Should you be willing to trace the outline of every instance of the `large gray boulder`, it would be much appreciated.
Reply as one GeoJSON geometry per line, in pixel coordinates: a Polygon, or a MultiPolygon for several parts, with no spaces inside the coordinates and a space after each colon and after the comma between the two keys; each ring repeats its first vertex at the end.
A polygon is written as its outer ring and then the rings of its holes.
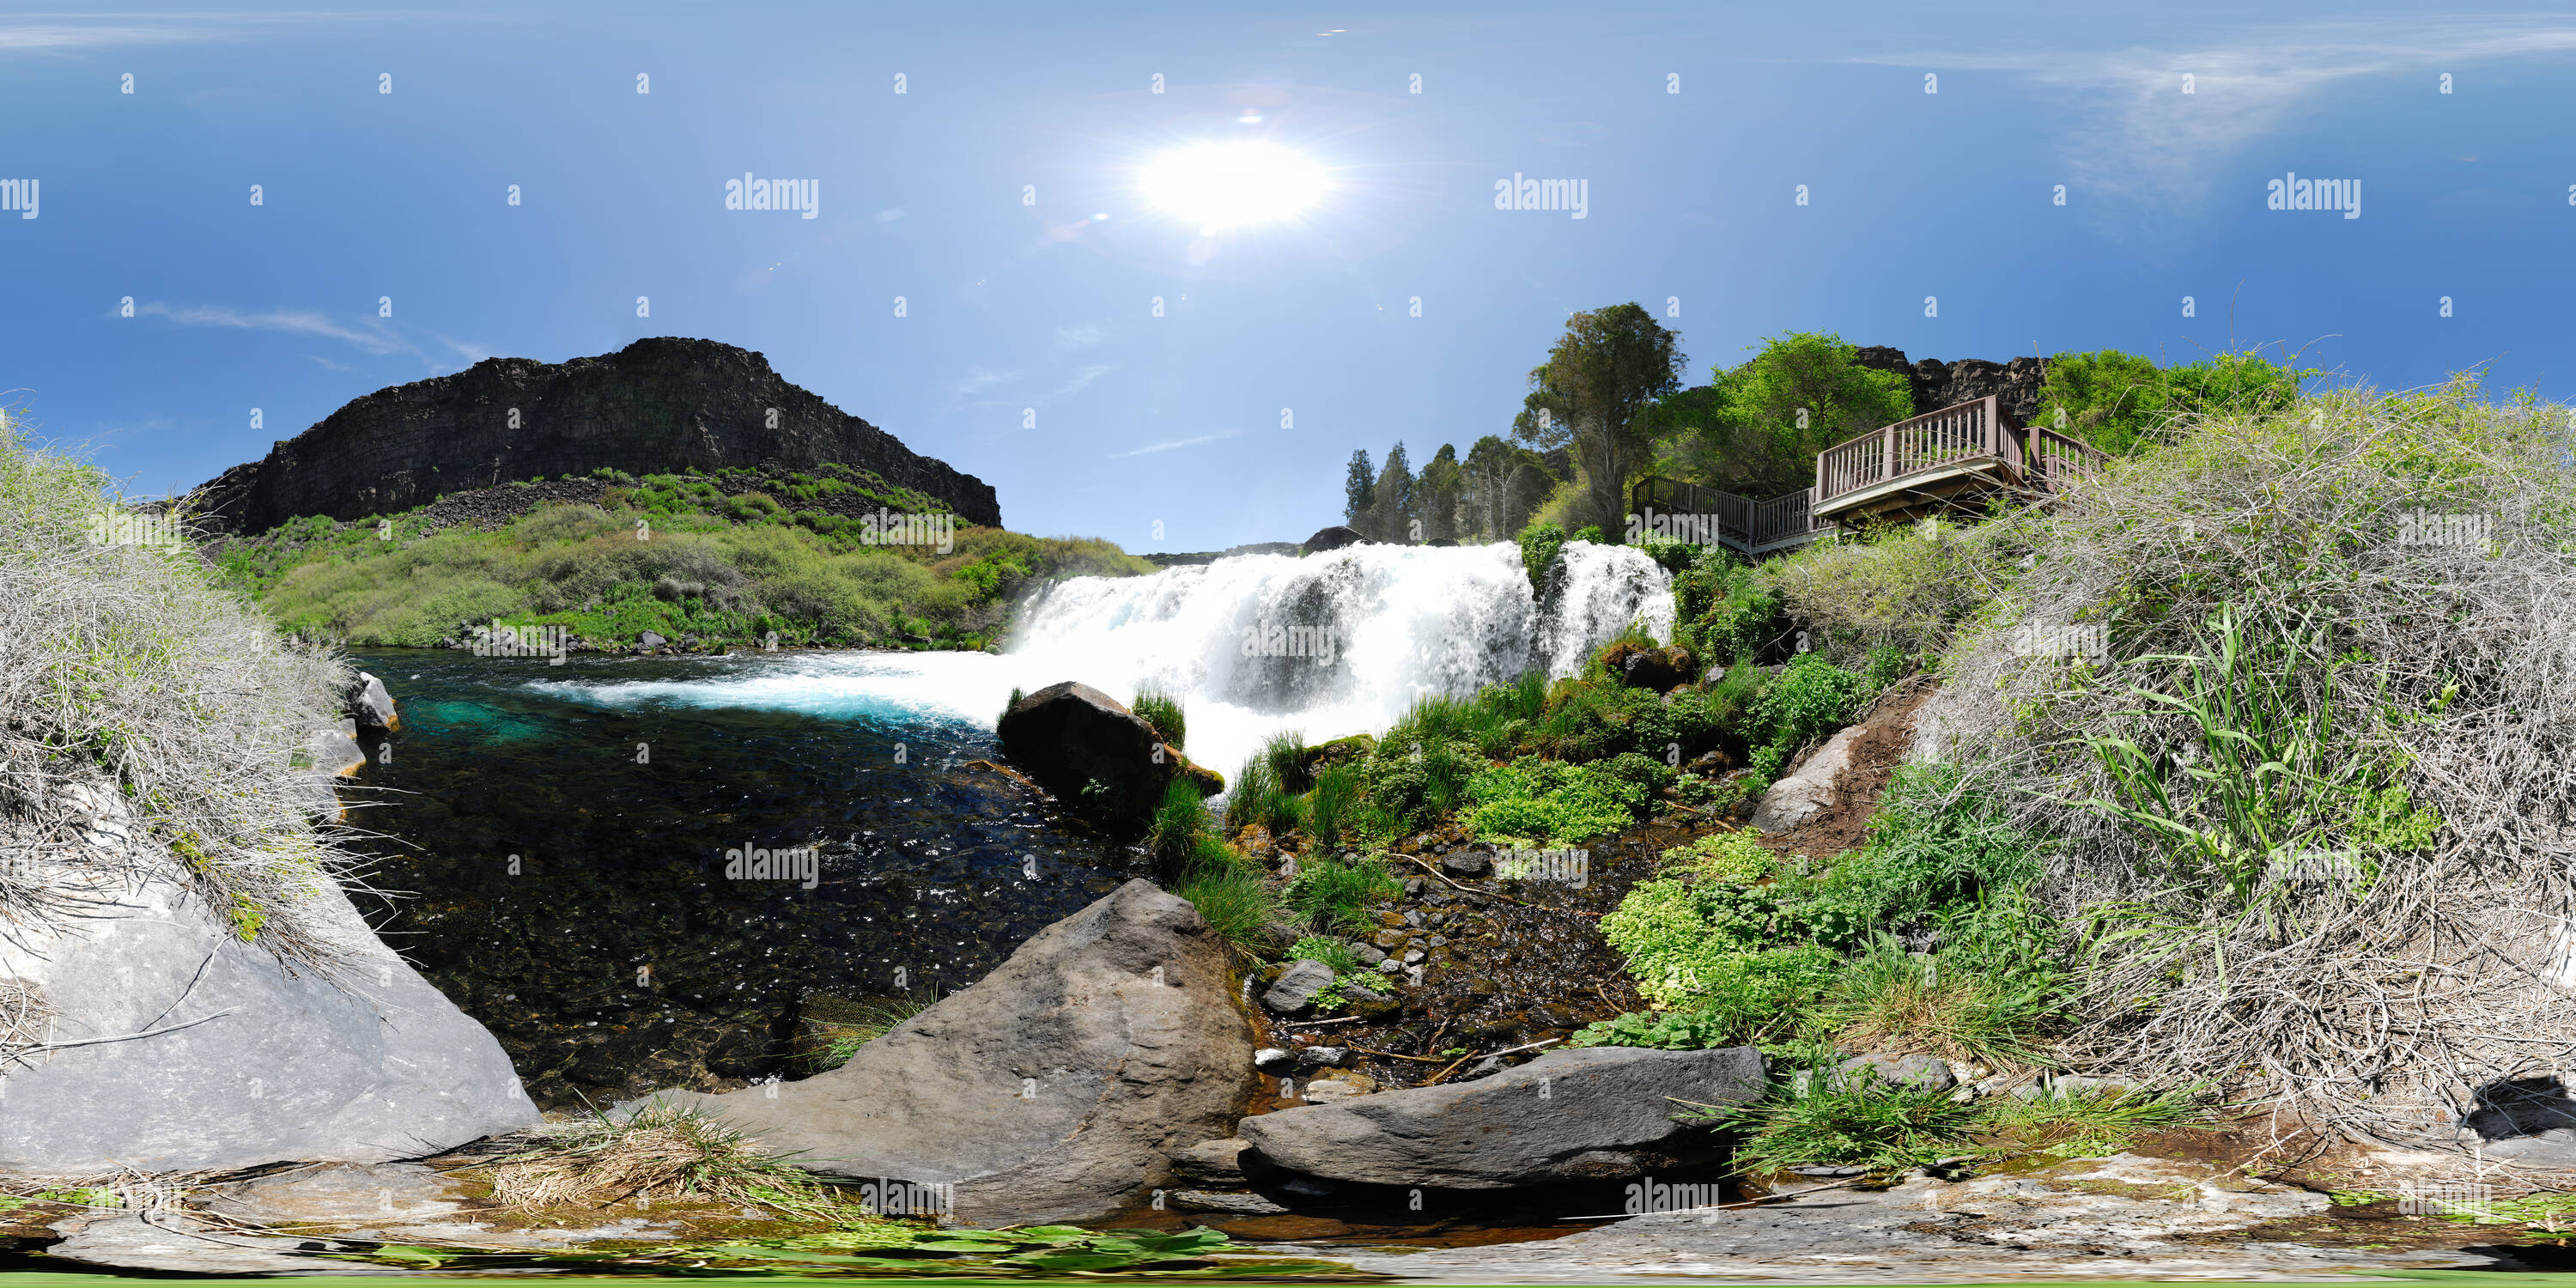
{"type": "MultiPolygon", "coordinates": [[[[320,916],[339,963],[329,976],[308,967],[291,970],[172,879],[144,875],[90,880],[76,914],[14,923],[0,940],[0,1010],[15,1012],[17,1037],[3,1039],[21,1057],[0,1070],[0,1173],[44,1175],[229,1170],[287,1161],[375,1162],[423,1156],[532,1123],[539,1116],[498,1043],[376,938],[336,886],[322,889],[320,916]]],[[[109,822],[88,835],[124,840],[109,822]]]]}
{"type": "Polygon", "coordinates": [[[361,671],[356,673],[346,697],[347,714],[359,728],[373,731],[399,732],[400,719],[393,700],[382,681],[368,672],[361,671]]]}
{"type": "Polygon", "coordinates": [[[1335,1181],[1460,1189],[1492,1189],[1565,1182],[1621,1180],[1699,1162],[1707,1152],[1707,1131],[1673,1120],[1687,1103],[1724,1105],[1748,1102],[1762,1094],[1765,1072],[1763,1057],[1752,1048],[1682,1051],[1605,1047],[1554,1051],[1527,1064],[1471,1082],[1420,1087],[1346,1098],[1328,1106],[1305,1106],[1244,1119],[1236,1131],[1267,1162],[1288,1170],[1335,1181]]]}
{"type": "Polygon", "coordinates": [[[989,976],[865,1045],[841,1068],[809,1079],[718,1095],[665,1091],[647,1099],[695,1107],[725,1120],[802,1166],[827,1175],[952,1186],[955,1219],[976,1224],[1085,1222],[1102,1219],[1142,1200],[1169,1180],[1171,1153],[1228,1134],[1254,1088],[1252,1028],[1231,992],[1223,946],[1189,903],[1138,879],[1036,934],[989,976]]]}
{"type": "Polygon", "coordinates": [[[1363,543],[1367,540],[1360,532],[1347,526],[1335,525],[1321,529],[1307,539],[1300,548],[1303,553],[1310,554],[1323,552],[1363,543]]]}
{"type": "Polygon", "coordinates": [[[1766,834],[1778,834],[1803,824],[1835,803],[1836,781],[1850,764],[1851,748],[1862,732],[1862,725],[1855,724],[1836,733],[1791,774],[1776,781],[1756,807],[1750,824],[1766,834]]]}
{"type": "Polygon", "coordinates": [[[1223,777],[1190,763],[1179,751],[1164,744],[1151,725],[1104,692],[1069,680],[1030,693],[1003,714],[996,729],[1003,754],[1051,795],[1114,823],[1140,823],[1160,803],[1170,782],[1188,776],[1204,796],[1223,791],[1223,777]]]}

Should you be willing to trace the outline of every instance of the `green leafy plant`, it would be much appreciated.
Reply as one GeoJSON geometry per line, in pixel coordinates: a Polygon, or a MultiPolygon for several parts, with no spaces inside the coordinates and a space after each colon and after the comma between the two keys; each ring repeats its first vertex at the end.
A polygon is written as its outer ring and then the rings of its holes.
{"type": "Polygon", "coordinates": [[[1312,960],[1330,967],[1338,974],[1356,973],[1362,966],[1347,944],[1337,939],[1320,936],[1310,935],[1301,938],[1291,946],[1286,955],[1291,959],[1312,960]]]}

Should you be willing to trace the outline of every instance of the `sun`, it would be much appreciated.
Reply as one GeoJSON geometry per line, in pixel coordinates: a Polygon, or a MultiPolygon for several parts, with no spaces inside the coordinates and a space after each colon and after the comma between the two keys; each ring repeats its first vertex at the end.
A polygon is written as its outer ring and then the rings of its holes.
{"type": "Polygon", "coordinates": [[[1149,208],[1196,225],[1206,234],[1291,218],[1313,205],[1330,187],[1326,168],[1295,150],[1262,140],[1193,143],[1164,153],[1148,162],[1139,173],[1139,187],[1149,208]]]}

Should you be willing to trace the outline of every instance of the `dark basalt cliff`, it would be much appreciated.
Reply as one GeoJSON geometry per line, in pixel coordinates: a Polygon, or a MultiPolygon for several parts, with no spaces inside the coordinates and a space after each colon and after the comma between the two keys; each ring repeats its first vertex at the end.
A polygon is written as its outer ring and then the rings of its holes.
{"type": "Polygon", "coordinates": [[[855,467],[944,502],[966,521],[998,527],[1001,521],[995,491],[979,479],[909,449],[891,435],[779,376],[760,353],[708,340],[666,337],[638,340],[616,353],[552,364],[517,358],[489,358],[460,373],[387,388],[354,400],[257,462],[233,467],[204,488],[198,506],[212,528],[241,533],[259,533],[289,519],[317,513],[342,520],[405,511],[445,495],[538,476],[586,474],[605,466],[635,474],[771,465],[800,470],[829,462],[855,467]]]}
{"type": "Polygon", "coordinates": [[[1911,383],[1916,415],[1992,395],[1999,396],[2002,411],[2025,424],[2038,411],[2046,367],[2045,360],[2037,357],[2017,357],[2004,364],[1970,358],[1948,362],[1927,358],[1908,364],[1904,352],[1890,347],[1861,347],[1856,355],[1859,365],[1904,375],[1911,383]]]}

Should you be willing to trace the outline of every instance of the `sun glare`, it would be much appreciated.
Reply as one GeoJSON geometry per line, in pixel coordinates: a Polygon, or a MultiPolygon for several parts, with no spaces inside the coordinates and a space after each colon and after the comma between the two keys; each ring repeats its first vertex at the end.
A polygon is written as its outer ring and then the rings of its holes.
{"type": "Polygon", "coordinates": [[[1262,140],[1196,143],[1169,151],[1147,163],[1140,175],[1140,187],[1147,204],[1156,211],[1193,223],[1205,234],[1289,218],[1315,203],[1329,185],[1324,167],[1295,151],[1262,140]]]}

